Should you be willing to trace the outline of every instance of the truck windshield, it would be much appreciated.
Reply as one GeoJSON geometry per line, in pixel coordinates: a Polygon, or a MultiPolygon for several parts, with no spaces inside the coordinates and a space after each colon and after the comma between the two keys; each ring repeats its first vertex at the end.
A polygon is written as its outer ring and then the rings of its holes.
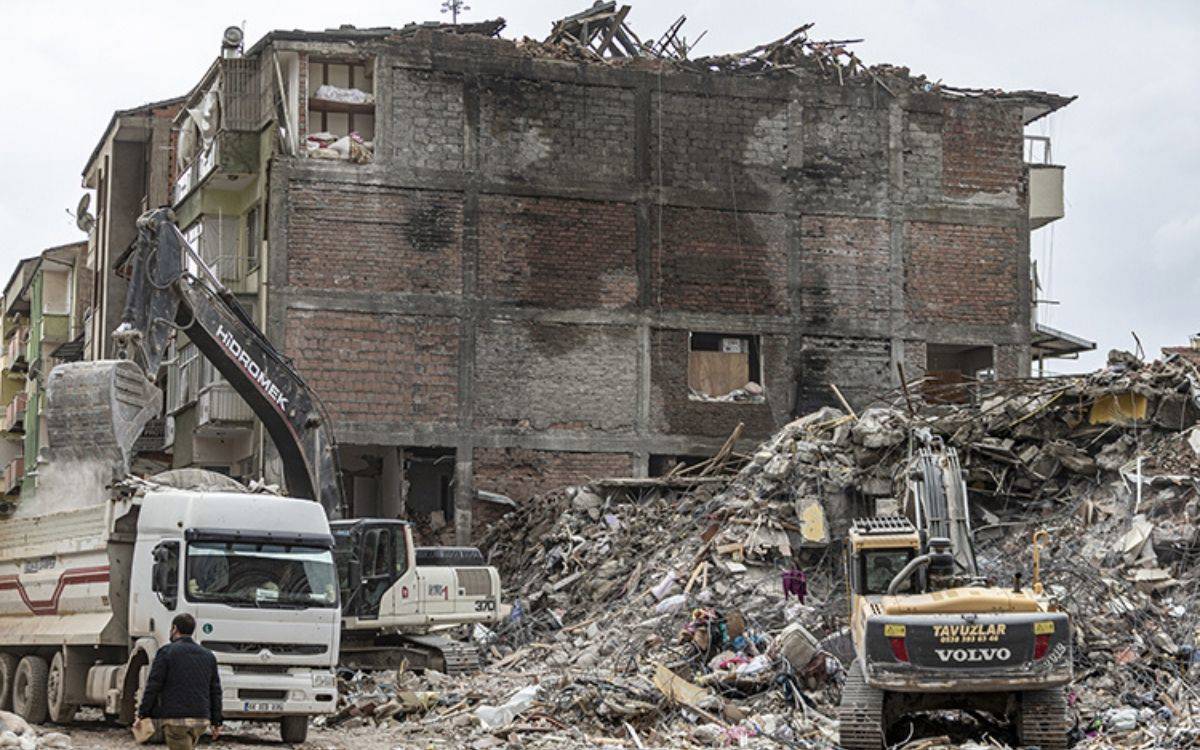
{"type": "Polygon", "coordinates": [[[332,553],[325,548],[245,542],[196,541],[188,544],[186,559],[187,599],[198,602],[217,602],[235,605],[273,608],[334,607],[337,603],[337,585],[332,553]]]}

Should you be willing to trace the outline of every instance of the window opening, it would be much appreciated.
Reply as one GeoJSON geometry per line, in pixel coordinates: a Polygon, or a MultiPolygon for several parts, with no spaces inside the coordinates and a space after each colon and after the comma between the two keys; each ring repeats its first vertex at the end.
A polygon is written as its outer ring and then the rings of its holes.
{"type": "Polygon", "coordinates": [[[306,153],[311,158],[346,160],[356,163],[367,163],[373,160],[375,131],[375,103],[373,65],[370,61],[353,62],[333,60],[309,59],[308,134],[306,140],[306,153]]]}
{"type": "Polygon", "coordinates": [[[750,335],[694,332],[690,336],[688,368],[688,384],[691,398],[696,400],[729,402],[740,401],[759,401],[763,399],[762,368],[759,337],[750,335]]]}

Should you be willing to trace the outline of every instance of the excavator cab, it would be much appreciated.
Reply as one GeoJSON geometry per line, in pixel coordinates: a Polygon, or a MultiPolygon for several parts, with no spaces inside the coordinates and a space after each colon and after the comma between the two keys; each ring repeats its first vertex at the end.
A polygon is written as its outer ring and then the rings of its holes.
{"type": "Polygon", "coordinates": [[[342,598],[342,607],[344,615],[366,620],[378,618],[383,595],[401,578],[411,565],[407,522],[376,519],[331,522],[331,528],[335,541],[335,555],[342,598]]]}

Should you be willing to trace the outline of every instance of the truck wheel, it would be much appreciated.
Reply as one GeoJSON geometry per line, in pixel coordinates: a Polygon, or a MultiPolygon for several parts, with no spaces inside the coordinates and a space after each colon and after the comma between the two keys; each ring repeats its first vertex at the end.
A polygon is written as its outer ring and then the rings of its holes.
{"type": "Polygon", "coordinates": [[[303,715],[298,716],[285,716],[280,719],[280,731],[282,742],[289,744],[300,744],[305,742],[307,736],[309,716],[303,715]]]}
{"type": "Polygon", "coordinates": [[[19,661],[16,656],[8,653],[0,653],[0,711],[12,711],[13,688],[16,672],[19,661]]]}
{"type": "Polygon", "coordinates": [[[63,652],[59,651],[52,660],[47,678],[46,691],[48,714],[51,721],[60,724],[67,724],[73,721],[79,707],[66,701],[67,685],[66,661],[63,652]]]}
{"type": "Polygon", "coordinates": [[[884,720],[885,691],[869,686],[866,682],[861,662],[855,659],[848,671],[838,711],[839,723],[839,745],[848,750],[878,750],[884,747],[886,728],[884,720]]]}
{"type": "Polygon", "coordinates": [[[1022,692],[1020,698],[1016,722],[1019,742],[1023,745],[1037,746],[1045,750],[1065,750],[1070,726],[1069,710],[1065,690],[1061,687],[1048,690],[1022,692]]]}
{"type": "Polygon", "coordinates": [[[13,702],[15,712],[31,724],[41,724],[47,720],[47,696],[48,666],[44,658],[28,655],[21,659],[15,672],[13,702]]]}

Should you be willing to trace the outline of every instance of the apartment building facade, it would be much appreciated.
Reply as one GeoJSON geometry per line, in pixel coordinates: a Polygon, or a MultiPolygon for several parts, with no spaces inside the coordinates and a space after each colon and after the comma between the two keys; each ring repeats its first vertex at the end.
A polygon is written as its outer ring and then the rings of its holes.
{"type": "Polygon", "coordinates": [[[47,249],[38,255],[19,261],[4,290],[0,336],[4,343],[0,361],[0,401],[3,405],[0,429],[3,438],[0,442],[0,515],[12,511],[23,495],[36,488],[39,450],[46,445],[45,407],[46,403],[45,383],[47,374],[55,365],[83,358],[83,339],[86,313],[91,307],[93,274],[86,264],[87,242],[80,242],[47,249]]]}
{"type": "MultiPolygon", "coordinates": [[[[1024,127],[1071,101],[1053,94],[967,92],[934,86],[901,72],[844,79],[814,63],[777,75],[701,72],[657,61],[628,65],[558,59],[490,35],[412,28],[270,33],[246,52],[228,50],[189,93],[175,115],[169,198],[186,236],[302,372],[329,409],[342,449],[344,480],[356,515],[406,516],[455,525],[466,540],[480,493],[522,498],[542,490],[605,475],[653,475],[681,458],[711,454],[740,422],[748,445],[808,409],[834,401],[832,383],[857,407],[896,385],[899,371],[946,380],[1027,375],[1032,362],[1067,345],[1034,327],[1029,231],[1061,216],[1061,166],[1026,163],[1024,127]]],[[[243,476],[273,475],[270,447],[246,407],[183,340],[167,375],[167,446],[176,465],[199,465],[243,476]]]]}

